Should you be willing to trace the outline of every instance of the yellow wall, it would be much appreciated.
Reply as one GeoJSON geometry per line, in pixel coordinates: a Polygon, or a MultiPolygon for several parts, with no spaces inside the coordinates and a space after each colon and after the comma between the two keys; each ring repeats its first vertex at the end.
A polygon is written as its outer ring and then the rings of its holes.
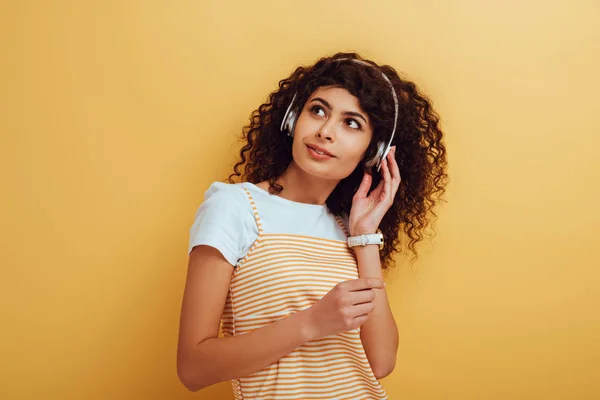
{"type": "Polygon", "coordinates": [[[389,287],[401,334],[398,367],[384,383],[392,399],[546,399],[600,399],[599,245],[600,141],[600,4],[596,1],[404,1],[372,2],[340,0],[315,2],[249,1],[124,2],[120,1],[12,1],[0,4],[0,164],[1,282],[0,399],[231,399],[228,382],[195,394],[187,393],[176,377],[175,356],[179,309],[186,268],[188,229],[209,182],[222,179],[229,171],[238,147],[235,137],[250,113],[295,66],[339,50],[356,50],[377,61],[390,63],[416,81],[433,99],[443,119],[449,153],[451,182],[433,243],[422,246],[422,258],[412,271],[402,257],[389,287]]]}

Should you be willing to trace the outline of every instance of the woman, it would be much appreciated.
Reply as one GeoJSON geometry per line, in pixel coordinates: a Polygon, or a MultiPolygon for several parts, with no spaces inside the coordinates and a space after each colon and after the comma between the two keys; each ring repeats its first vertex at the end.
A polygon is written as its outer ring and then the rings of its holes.
{"type": "Polygon", "coordinates": [[[354,53],[339,53],[306,67],[298,67],[254,114],[244,132],[246,143],[228,184],[216,182],[208,190],[190,231],[189,264],[182,308],[178,349],[178,375],[185,386],[192,391],[226,380],[232,380],[235,399],[387,399],[379,380],[394,370],[398,345],[398,331],[388,301],[381,271],[391,266],[393,254],[401,249],[401,231],[408,239],[407,247],[416,256],[415,244],[421,240],[437,198],[444,193],[446,182],[446,153],[437,117],[430,104],[411,82],[401,79],[391,66],[378,66],[354,53]],[[218,338],[220,321],[224,337],[218,338]]]}

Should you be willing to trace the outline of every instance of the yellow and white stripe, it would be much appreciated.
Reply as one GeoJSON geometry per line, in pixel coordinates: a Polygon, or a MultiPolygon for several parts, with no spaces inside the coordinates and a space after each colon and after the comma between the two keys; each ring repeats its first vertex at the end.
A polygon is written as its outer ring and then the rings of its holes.
{"type": "MultiPolygon", "coordinates": [[[[264,233],[256,205],[249,191],[244,188],[251,205],[258,228],[258,237],[247,254],[238,264],[233,275],[222,319],[222,329],[225,336],[232,336],[247,333],[309,307],[317,302],[337,284],[343,281],[358,278],[357,264],[353,253],[344,241],[297,235],[264,233]]],[[[318,339],[307,343],[268,367],[249,376],[236,379],[232,382],[235,399],[387,399],[386,393],[374,376],[369,364],[360,339],[360,329],[318,339]]],[[[338,222],[347,235],[344,225],[338,217],[338,222]]]]}

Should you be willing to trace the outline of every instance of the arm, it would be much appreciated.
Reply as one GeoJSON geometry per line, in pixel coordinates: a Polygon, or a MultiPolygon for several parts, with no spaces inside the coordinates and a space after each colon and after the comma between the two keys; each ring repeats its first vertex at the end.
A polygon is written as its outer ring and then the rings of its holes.
{"type": "Polygon", "coordinates": [[[294,314],[247,334],[225,338],[218,338],[219,325],[230,284],[233,268],[216,249],[206,246],[197,246],[191,251],[181,311],[177,359],[177,372],[182,383],[192,392],[213,384],[257,372],[278,360],[314,337],[315,331],[310,323],[310,317],[305,311],[294,314]]]}
{"type": "MultiPolygon", "coordinates": [[[[361,327],[361,340],[370,364],[376,378],[381,379],[390,374],[395,366],[398,347],[398,329],[389,304],[385,288],[380,289],[373,289],[375,293],[374,308],[369,318],[361,327]]],[[[378,246],[372,245],[363,247],[355,247],[355,253],[358,261],[359,277],[364,278],[378,278],[383,280],[381,269],[378,246]]]]}
{"type": "MultiPolygon", "coordinates": [[[[362,181],[354,196],[349,219],[349,228],[351,236],[374,233],[394,201],[401,179],[398,165],[394,157],[395,153],[395,146],[393,146],[386,159],[382,161],[381,168],[382,179],[375,189],[369,192],[372,181],[370,173],[365,173],[362,181]]],[[[375,306],[371,316],[361,328],[361,340],[370,364],[376,378],[380,379],[390,374],[395,366],[398,343],[398,330],[390,308],[385,288],[373,290],[376,294],[373,302],[375,306]]],[[[370,277],[382,279],[381,264],[377,246],[355,247],[355,252],[357,259],[360,278],[370,277]]]]}
{"type": "Polygon", "coordinates": [[[191,253],[181,312],[177,362],[177,369],[180,380],[192,392],[215,383],[248,375],[261,370],[275,362],[310,340],[357,328],[367,320],[374,307],[374,291],[383,288],[383,282],[378,279],[363,279],[341,282],[320,300],[309,308],[291,315],[247,334],[225,338],[218,338],[218,329],[231,279],[233,268],[217,249],[207,246],[195,246],[191,253]]]}

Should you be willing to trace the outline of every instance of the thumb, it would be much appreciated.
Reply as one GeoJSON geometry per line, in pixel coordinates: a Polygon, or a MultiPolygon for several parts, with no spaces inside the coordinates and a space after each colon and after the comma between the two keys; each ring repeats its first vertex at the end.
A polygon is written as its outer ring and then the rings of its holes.
{"type": "Polygon", "coordinates": [[[360,185],[356,192],[354,196],[356,198],[362,198],[366,197],[371,186],[372,182],[372,177],[370,173],[364,172],[364,175],[360,185]]]}

